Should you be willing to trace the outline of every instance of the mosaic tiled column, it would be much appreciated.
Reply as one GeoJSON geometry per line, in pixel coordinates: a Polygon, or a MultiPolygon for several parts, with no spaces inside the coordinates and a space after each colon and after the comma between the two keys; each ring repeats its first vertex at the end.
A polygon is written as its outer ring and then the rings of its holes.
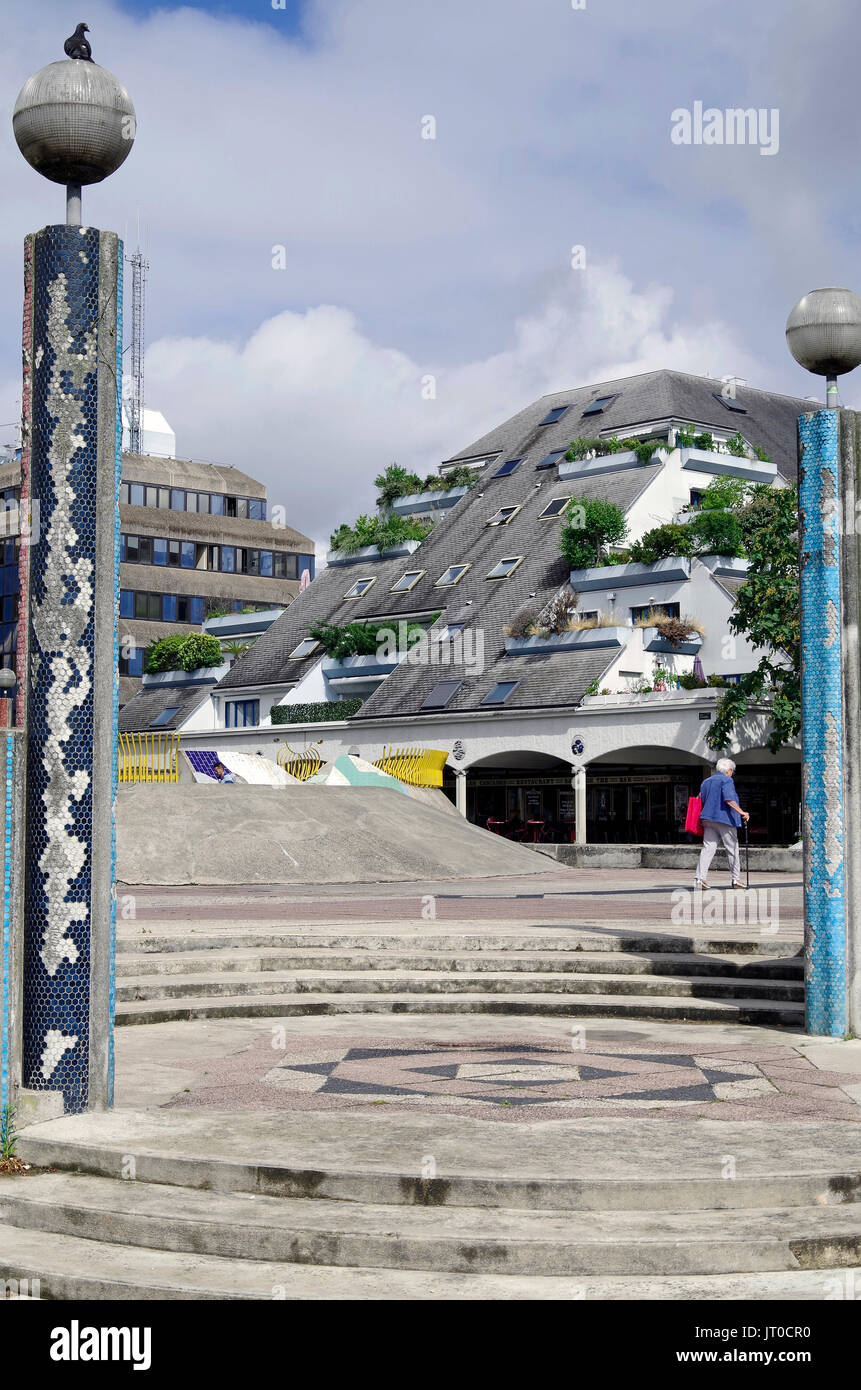
{"type": "Polygon", "coordinates": [[[807,1032],[842,1037],[850,1025],[850,969],[855,929],[849,914],[860,826],[853,810],[857,797],[859,686],[857,624],[857,563],[851,572],[857,544],[854,532],[854,475],[851,443],[858,430],[854,413],[828,409],[799,418],[800,590],[801,600],[802,766],[807,1032]]]}
{"type": "Polygon", "coordinates": [[[22,1080],[25,1089],[62,1093],[66,1113],[101,1108],[112,1104],[115,898],[114,885],[114,804],[116,792],[117,658],[121,357],[121,244],[114,234],[87,227],[49,226],[27,239],[25,284],[24,441],[26,495],[39,503],[39,530],[30,537],[26,601],[19,642],[19,672],[25,683],[28,750],[22,1080]]]}

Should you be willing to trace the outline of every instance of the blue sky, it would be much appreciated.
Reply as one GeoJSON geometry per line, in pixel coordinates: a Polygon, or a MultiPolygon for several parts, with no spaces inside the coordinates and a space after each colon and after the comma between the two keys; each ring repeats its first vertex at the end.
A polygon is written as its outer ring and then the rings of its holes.
{"type": "Polygon", "coordinates": [[[234,17],[250,23],[267,23],[286,33],[295,35],[301,33],[301,17],[304,6],[303,0],[279,0],[274,7],[270,0],[185,0],[185,4],[173,4],[166,0],[161,3],[152,3],[148,0],[123,0],[117,8],[131,15],[148,18],[158,11],[173,11],[185,8],[200,10],[217,17],[234,17]]]}
{"type": "MultiPolygon", "coordinates": [[[[145,226],[149,259],[147,398],[175,427],[181,455],[236,464],[261,477],[298,527],[318,538],[373,504],[372,476],[393,459],[425,472],[542,393],[656,367],[743,377],[755,385],[806,396],[820,386],[791,361],[782,338],[786,314],[799,295],[823,283],[861,287],[856,159],[861,142],[852,0],[649,0],[590,0],[577,11],[568,0],[312,0],[275,12],[268,0],[154,7],[137,0],[87,0],[94,57],[126,83],[139,115],[136,146],[119,172],[84,194],[85,219],[134,238],[139,214],[145,226]],[[673,143],[673,114],[698,104],[779,112],[779,147],[673,143]],[[571,265],[575,245],[585,247],[585,265],[571,265]]],[[[22,240],[27,231],[63,216],[62,191],[31,173],[9,133],[14,96],[29,73],[58,57],[72,24],[68,5],[45,0],[19,25],[12,0],[0,0],[9,15],[0,66],[0,169],[5,193],[0,255],[0,421],[12,421],[18,407],[22,240]]],[[[849,377],[843,399],[856,405],[861,394],[849,377]]]]}

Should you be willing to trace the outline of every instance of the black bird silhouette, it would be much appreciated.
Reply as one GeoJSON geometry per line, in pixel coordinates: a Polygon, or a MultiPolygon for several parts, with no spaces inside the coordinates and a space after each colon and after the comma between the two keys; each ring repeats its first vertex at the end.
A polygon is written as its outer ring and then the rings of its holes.
{"type": "Polygon", "coordinates": [[[64,42],[64,51],[69,58],[89,61],[93,61],[90,42],[83,36],[90,30],[86,22],[81,22],[77,26],[74,34],[64,42]]]}

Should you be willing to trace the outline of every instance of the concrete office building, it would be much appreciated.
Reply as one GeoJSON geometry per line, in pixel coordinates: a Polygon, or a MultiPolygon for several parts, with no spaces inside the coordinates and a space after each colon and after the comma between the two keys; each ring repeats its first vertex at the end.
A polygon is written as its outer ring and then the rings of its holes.
{"type": "MultiPolygon", "coordinates": [[[[288,525],[273,524],[268,518],[266,486],[232,466],[199,463],[166,456],[123,454],[120,500],[121,548],[120,583],[120,706],[124,705],[139,688],[145,651],[154,641],[176,632],[185,633],[199,630],[204,619],[215,614],[286,606],[294,599],[306,574],[308,583],[314,576],[314,541],[288,525]]],[[[7,533],[2,539],[0,641],[8,663],[17,641],[18,543],[17,499],[20,486],[20,464],[12,461],[0,467],[0,496],[7,511],[7,533]]]]}

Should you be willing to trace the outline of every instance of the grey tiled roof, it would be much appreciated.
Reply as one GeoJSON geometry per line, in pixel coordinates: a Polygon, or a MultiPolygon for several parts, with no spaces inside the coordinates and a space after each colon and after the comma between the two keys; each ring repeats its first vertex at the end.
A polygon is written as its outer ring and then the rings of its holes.
{"type": "Polygon", "coordinates": [[[584,496],[611,499],[627,511],[665,466],[660,462],[596,476],[559,481],[555,469],[536,471],[535,464],[553,448],[565,448],[573,437],[618,427],[620,433],[651,418],[675,416],[698,423],[739,429],[751,442],[763,445],[786,474],[794,472],[795,420],[808,403],[739,387],[738,398],[749,410],[748,416],[731,415],[711,394],[721,383],[664,371],[543,398],[462,452],[461,457],[494,451],[524,460],[509,478],[492,478],[496,463],[482,470],[478,485],[439,520],[434,531],[411,557],[325,569],[222,680],[220,688],[261,685],[294,686],[318,659],[318,652],[298,662],[288,656],[316,622],[338,623],[441,611],[442,621],[462,621],[485,635],[485,670],[477,676],[453,666],[400,664],[354,716],[359,721],[392,714],[416,714],[438,680],[463,676],[465,682],[446,710],[473,710],[498,681],[519,681],[503,709],[576,705],[591,681],[600,679],[619,649],[596,649],[541,656],[506,656],[503,630],[523,605],[540,606],[566,582],[569,571],[558,550],[559,521],[538,519],[552,497],[584,496]],[[608,416],[580,422],[579,412],[571,411],[558,425],[540,428],[537,423],[555,403],[570,401],[580,405],[615,388],[621,394],[608,416]],[[499,559],[516,554],[526,557],[510,579],[492,582],[485,577],[499,559]],[[468,562],[471,567],[456,587],[440,589],[434,585],[449,565],[468,562]],[[408,569],[427,571],[408,594],[390,594],[391,587],[408,569]],[[487,527],[487,520],[501,505],[522,507],[507,527],[487,527]],[[345,600],[342,595],[363,575],[377,581],[361,600],[345,600]]]}
{"type": "Polygon", "coordinates": [[[162,711],[168,708],[177,707],[177,713],[167,722],[158,726],[155,732],[173,730],[179,727],[210,694],[214,688],[212,682],[204,685],[184,685],[180,686],[162,685],[141,688],[119,712],[119,732],[134,732],[152,730],[153,722],[162,711]]]}
{"type": "Polygon", "coordinates": [[[785,477],[795,477],[797,469],[797,416],[818,408],[809,400],[770,393],[750,387],[736,387],[737,403],[745,408],[745,414],[728,411],[713,394],[721,392],[721,380],[662,370],[545,395],[501,425],[490,431],[445,462],[498,451],[508,458],[538,447],[544,452],[565,447],[577,435],[617,434],[621,437],[635,431],[635,427],[668,418],[721,429],[739,430],[750,443],[767,451],[785,477]],[[582,418],[582,410],[597,397],[617,394],[618,398],[599,415],[582,418]],[[553,407],[566,404],[571,407],[557,424],[540,427],[540,422],[553,407]]]}

